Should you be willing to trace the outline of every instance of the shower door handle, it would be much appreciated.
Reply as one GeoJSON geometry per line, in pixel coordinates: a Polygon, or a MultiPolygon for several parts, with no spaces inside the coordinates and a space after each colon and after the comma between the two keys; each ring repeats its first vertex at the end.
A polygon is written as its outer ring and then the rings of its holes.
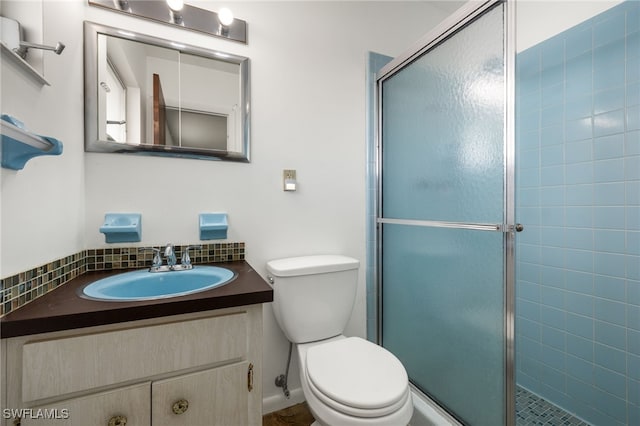
{"type": "Polygon", "coordinates": [[[521,232],[524,230],[524,226],[519,223],[514,224],[516,225],[503,225],[500,229],[504,232],[510,233],[515,232],[521,232]]]}

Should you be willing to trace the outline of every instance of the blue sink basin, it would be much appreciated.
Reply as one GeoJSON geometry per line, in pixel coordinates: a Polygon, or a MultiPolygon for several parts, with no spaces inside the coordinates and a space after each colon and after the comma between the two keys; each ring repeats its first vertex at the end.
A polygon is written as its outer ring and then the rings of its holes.
{"type": "Polygon", "coordinates": [[[132,301],[149,300],[181,296],[212,289],[231,282],[237,275],[233,272],[225,268],[210,266],[194,266],[193,269],[167,272],[150,272],[146,270],[133,271],[104,278],[87,285],[82,291],[82,295],[87,298],[112,301],[132,301]]]}

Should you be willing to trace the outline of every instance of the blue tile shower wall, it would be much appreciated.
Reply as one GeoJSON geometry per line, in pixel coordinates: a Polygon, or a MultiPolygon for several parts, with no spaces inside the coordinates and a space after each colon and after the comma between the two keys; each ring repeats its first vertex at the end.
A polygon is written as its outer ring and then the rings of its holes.
{"type": "Polygon", "coordinates": [[[517,55],[516,111],[517,131],[517,218],[526,228],[517,237],[516,324],[516,375],[518,384],[547,399],[593,424],[601,426],[640,424],[640,1],[627,1],[517,55]]]}

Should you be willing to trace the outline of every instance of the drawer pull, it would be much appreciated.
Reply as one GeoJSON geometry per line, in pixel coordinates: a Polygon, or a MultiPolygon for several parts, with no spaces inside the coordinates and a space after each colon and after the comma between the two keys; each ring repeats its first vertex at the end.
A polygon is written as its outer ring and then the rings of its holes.
{"type": "Polygon", "coordinates": [[[118,416],[114,416],[109,419],[108,426],[126,426],[127,422],[127,417],[122,415],[116,415],[118,416]]]}
{"type": "Polygon", "coordinates": [[[183,399],[182,399],[175,402],[172,407],[172,410],[174,414],[178,415],[182,414],[188,410],[189,404],[187,400],[183,399]]]}

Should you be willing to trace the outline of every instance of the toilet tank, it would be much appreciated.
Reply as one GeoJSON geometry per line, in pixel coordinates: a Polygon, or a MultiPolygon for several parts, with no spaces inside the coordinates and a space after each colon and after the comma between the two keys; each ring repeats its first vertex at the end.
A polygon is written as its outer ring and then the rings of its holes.
{"type": "Polygon", "coordinates": [[[326,339],[342,334],[351,314],[356,296],[359,260],[340,255],[315,255],[272,260],[267,263],[267,269],[273,281],[274,293],[273,309],[277,322],[289,340],[294,343],[303,343],[326,339]]]}

